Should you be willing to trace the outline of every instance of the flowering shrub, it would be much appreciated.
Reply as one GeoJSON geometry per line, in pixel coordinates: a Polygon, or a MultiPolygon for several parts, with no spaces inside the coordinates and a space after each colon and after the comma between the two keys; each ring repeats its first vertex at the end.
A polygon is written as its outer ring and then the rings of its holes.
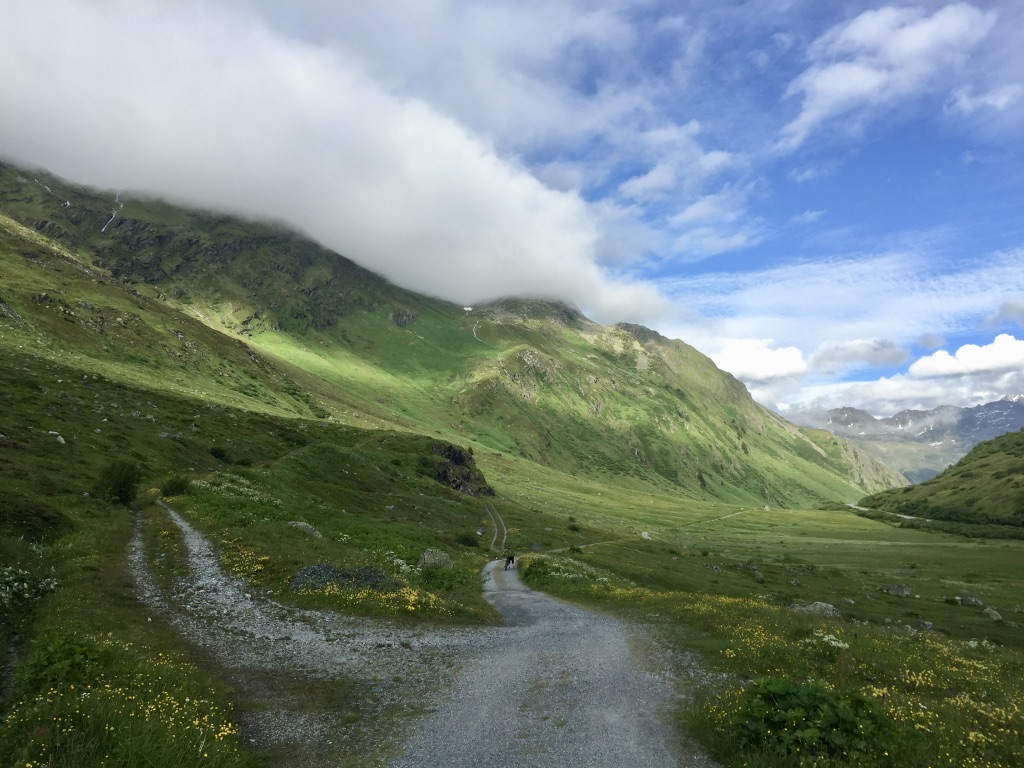
{"type": "Polygon", "coordinates": [[[249,480],[238,475],[227,473],[215,473],[209,480],[193,480],[190,487],[207,491],[222,496],[232,498],[243,498],[257,503],[279,507],[283,506],[282,501],[258,490],[249,480]]]}
{"type": "Polygon", "coordinates": [[[12,623],[25,617],[38,600],[56,590],[57,582],[51,578],[40,579],[23,570],[8,566],[0,569],[0,616],[12,623]]]}
{"type": "Polygon", "coordinates": [[[798,682],[776,677],[763,677],[733,693],[730,701],[720,703],[717,712],[720,724],[737,738],[741,749],[761,749],[779,756],[792,755],[800,764],[825,756],[843,757],[854,763],[884,765],[890,725],[881,709],[873,700],[854,688],[836,688],[819,681],[798,682]]]}

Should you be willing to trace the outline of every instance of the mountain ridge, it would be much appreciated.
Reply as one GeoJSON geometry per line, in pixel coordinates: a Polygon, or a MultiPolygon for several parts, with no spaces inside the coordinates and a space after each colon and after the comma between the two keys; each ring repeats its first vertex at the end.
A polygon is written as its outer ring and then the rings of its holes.
{"type": "Polygon", "coordinates": [[[921,482],[937,475],[946,467],[961,459],[977,444],[1024,427],[1024,395],[1006,395],[998,400],[969,407],[941,405],[929,410],[904,410],[889,417],[876,418],[864,410],[848,407],[829,410],[820,423],[821,427],[861,447],[875,457],[899,469],[913,482],[921,482]]]}
{"type": "Polygon", "coordinates": [[[683,496],[771,506],[805,505],[859,496],[901,482],[892,472],[821,430],[798,428],[753,402],[744,385],[687,344],[634,324],[598,325],[564,303],[511,297],[468,308],[410,292],[277,225],[177,207],[161,201],[115,196],[90,190],[54,179],[30,180],[13,166],[0,166],[0,209],[18,225],[5,228],[10,269],[20,275],[19,292],[0,297],[10,309],[64,344],[63,351],[104,369],[246,408],[431,435],[537,463],[567,475],[606,479],[631,487],[670,490],[683,496]]]}

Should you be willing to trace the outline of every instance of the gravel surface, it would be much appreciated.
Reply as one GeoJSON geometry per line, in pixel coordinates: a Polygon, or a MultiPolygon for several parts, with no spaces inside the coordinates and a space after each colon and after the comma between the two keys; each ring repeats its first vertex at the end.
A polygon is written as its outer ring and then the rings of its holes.
{"type": "MultiPolygon", "coordinates": [[[[420,766],[588,766],[712,766],[699,752],[681,742],[665,719],[686,692],[675,692],[669,666],[656,661],[657,671],[639,671],[629,648],[657,644],[641,629],[552,599],[524,587],[514,570],[505,572],[497,560],[485,568],[485,594],[506,619],[506,626],[468,629],[438,629],[296,609],[250,593],[246,583],[225,573],[208,541],[171,508],[160,502],[183,535],[191,573],[169,590],[162,590],[149,570],[140,529],[129,547],[129,562],[141,600],[211,660],[237,690],[245,712],[241,719],[243,741],[281,766],[342,766],[354,752],[370,756],[359,765],[420,766]],[[346,714],[328,697],[311,693],[344,684],[346,714]]],[[[644,651],[648,667],[658,654],[644,651]]]]}
{"type": "Polygon", "coordinates": [[[506,571],[493,561],[486,569],[486,594],[509,623],[465,668],[450,693],[424,721],[406,745],[404,755],[390,763],[396,768],[429,765],[464,767],[552,766],[590,768],[605,766],[678,766],[681,760],[672,747],[672,731],[659,716],[673,700],[672,686],[653,674],[640,672],[633,663],[626,631],[618,621],[553,600],[522,585],[515,570],[506,571]]]}

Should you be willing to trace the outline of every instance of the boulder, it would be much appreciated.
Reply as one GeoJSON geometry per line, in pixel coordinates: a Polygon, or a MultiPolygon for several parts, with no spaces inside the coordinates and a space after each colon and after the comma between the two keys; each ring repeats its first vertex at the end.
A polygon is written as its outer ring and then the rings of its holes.
{"type": "Polygon", "coordinates": [[[323,538],[322,534],[311,525],[305,522],[299,521],[288,521],[288,525],[302,530],[315,538],[323,538]]]}
{"type": "Polygon", "coordinates": [[[965,589],[960,592],[958,597],[961,605],[972,607],[983,607],[983,602],[978,598],[965,589]]]}
{"type": "Polygon", "coordinates": [[[801,613],[806,613],[830,618],[841,619],[842,617],[839,611],[833,605],[820,601],[816,601],[809,604],[795,604],[791,605],[791,610],[801,613]]]}
{"type": "Polygon", "coordinates": [[[454,565],[449,554],[443,550],[432,548],[428,548],[422,554],[418,562],[418,567],[423,568],[428,568],[432,567],[441,568],[450,568],[454,565]]]}
{"type": "Polygon", "coordinates": [[[933,622],[922,619],[917,621],[917,628],[924,631],[928,631],[932,630],[933,626],[933,622]]]}
{"type": "Polygon", "coordinates": [[[910,586],[902,583],[893,583],[883,588],[883,591],[891,595],[902,597],[908,597],[912,595],[912,590],[910,586]]]}
{"type": "Polygon", "coordinates": [[[989,618],[994,621],[1002,621],[1002,616],[995,609],[991,607],[986,607],[982,612],[989,618]]]}

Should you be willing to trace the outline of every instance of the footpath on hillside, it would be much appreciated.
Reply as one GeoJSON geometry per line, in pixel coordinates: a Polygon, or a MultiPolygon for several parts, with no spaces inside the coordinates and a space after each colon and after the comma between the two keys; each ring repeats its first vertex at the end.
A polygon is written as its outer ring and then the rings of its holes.
{"type": "Polygon", "coordinates": [[[181,529],[190,569],[171,589],[162,588],[150,572],[140,532],[133,538],[128,558],[141,601],[214,663],[236,690],[242,707],[242,741],[276,766],[349,765],[352,754],[379,754],[391,768],[410,766],[562,766],[711,766],[710,761],[688,748],[681,751],[667,718],[676,701],[670,675],[639,670],[630,651],[630,630],[621,622],[555,600],[522,585],[515,570],[503,571],[501,561],[490,562],[484,571],[486,596],[507,620],[504,626],[473,629],[423,628],[320,611],[301,611],[252,594],[244,582],[225,573],[209,541],[162,501],[169,518],[181,529]],[[358,711],[339,710],[358,700],[358,711]]]}

